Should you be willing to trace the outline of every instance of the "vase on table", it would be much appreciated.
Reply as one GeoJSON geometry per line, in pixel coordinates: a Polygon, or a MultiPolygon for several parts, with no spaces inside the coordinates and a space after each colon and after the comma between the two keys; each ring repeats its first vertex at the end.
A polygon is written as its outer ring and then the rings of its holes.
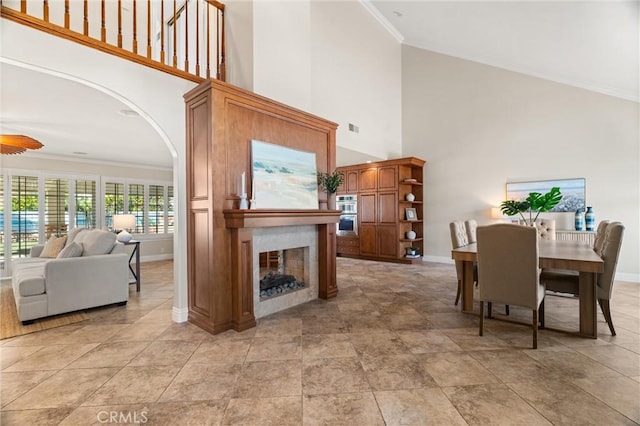
{"type": "Polygon", "coordinates": [[[575,230],[578,231],[583,231],[584,229],[585,220],[584,218],[584,214],[581,209],[577,209],[575,215],[575,230]]]}
{"type": "Polygon", "coordinates": [[[592,207],[588,205],[585,215],[585,222],[586,230],[589,231],[595,231],[595,214],[592,207]]]}

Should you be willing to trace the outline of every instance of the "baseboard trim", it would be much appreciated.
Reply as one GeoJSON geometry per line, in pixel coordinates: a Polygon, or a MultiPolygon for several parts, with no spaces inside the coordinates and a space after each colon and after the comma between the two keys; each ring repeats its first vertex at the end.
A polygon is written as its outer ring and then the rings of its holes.
{"type": "Polygon", "coordinates": [[[173,253],[168,253],[166,254],[162,254],[143,256],[142,255],[140,259],[141,263],[157,261],[169,260],[173,260],[173,253]]]}
{"type": "Polygon", "coordinates": [[[172,310],[172,320],[177,323],[183,323],[188,321],[188,308],[181,308],[173,307],[172,310]]]}

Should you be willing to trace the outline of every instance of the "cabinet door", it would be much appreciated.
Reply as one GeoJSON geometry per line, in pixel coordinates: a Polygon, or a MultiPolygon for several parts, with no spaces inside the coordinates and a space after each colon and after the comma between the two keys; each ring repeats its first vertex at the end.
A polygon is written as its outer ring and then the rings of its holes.
{"type": "Polygon", "coordinates": [[[382,192],[378,193],[378,200],[377,198],[378,206],[378,223],[383,224],[391,224],[395,225],[397,220],[398,205],[397,202],[397,191],[391,192],[382,192]]]}
{"type": "Polygon", "coordinates": [[[350,171],[346,173],[344,185],[346,186],[346,191],[351,194],[359,192],[358,191],[358,172],[356,171],[350,171]]]}
{"type": "Polygon", "coordinates": [[[358,198],[358,215],[360,223],[376,223],[377,219],[376,193],[367,193],[365,194],[360,194],[358,198]]]}
{"type": "Polygon", "coordinates": [[[360,170],[359,173],[359,191],[363,191],[376,190],[377,188],[377,168],[368,168],[370,169],[360,170]]]}
{"type": "Polygon", "coordinates": [[[378,168],[378,190],[384,190],[397,189],[398,185],[398,179],[397,166],[385,166],[378,168]]]}
{"type": "Polygon", "coordinates": [[[374,224],[360,224],[359,234],[360,238],[360,254],[365,255],[370,255],[374,256],[377,255],[377,245],[376,230],[377,226],[374,224]]]}
{"type": "Polygon", "coordinates": [[[388,225],[377,225],[377,243],[378,255],[382,257],[387,257],[394,258],[398,257],[399,246],[397,236],[397,228],[395,224],[388,225]]]}

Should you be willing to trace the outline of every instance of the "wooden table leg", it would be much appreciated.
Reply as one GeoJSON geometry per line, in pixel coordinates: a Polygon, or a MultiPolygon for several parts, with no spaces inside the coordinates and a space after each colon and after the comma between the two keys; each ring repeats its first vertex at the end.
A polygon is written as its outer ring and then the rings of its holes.
{"type": "Polygon", "coordinates": [[[464,261],[463,264],[462,295],[462,311],[468,313],[473,312],[473,283],[473,261],[464,261]]]}
{"type": "Polygon", "coordinates": [[[596,284],[598,274],[589,272],[579,272],[579,302],[580,306],[579,310],[580,318],[580,335],[593,338],[597,338],[596,284]]]}

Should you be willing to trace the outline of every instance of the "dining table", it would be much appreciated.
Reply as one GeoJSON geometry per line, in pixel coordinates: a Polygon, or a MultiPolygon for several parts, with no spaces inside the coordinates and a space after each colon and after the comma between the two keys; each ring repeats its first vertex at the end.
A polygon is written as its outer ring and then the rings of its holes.
{"type": "MultiPolygon", "coordinates": [[[[586,337],[597,338],[597,332],[596,289],[598,274],[604,272],[604,262],[595,252],[589,244],[580,241],[546,240],[538,239],[539,268],[547,268],[579,271],[579,330],[578,334],[586,337]]],[[[466,313],[473,313],[474,299],[473,289],[474,283],[474,264],[478,259],[477,242],[452,250],[452,259],[463,262],[462,293],[462,311],[466,313]]]]}

